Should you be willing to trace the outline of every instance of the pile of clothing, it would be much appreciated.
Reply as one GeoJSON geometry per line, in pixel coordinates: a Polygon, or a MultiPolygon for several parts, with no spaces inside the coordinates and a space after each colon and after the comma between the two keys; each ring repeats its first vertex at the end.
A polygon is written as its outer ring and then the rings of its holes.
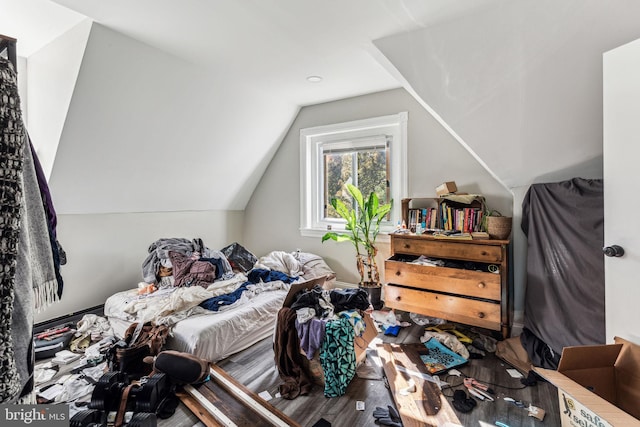
{"type": "Polygon", "coordinates": [[[293,399],[299,395],[308,394],[312,387],[312,377],[303,358],[310,360],[318,353],[324,376],[324,396],[329,397],[337,397],[344,394],[356,371],[356,359],[354,345],[354,338],[363,334],[365,325],[360,311],[370,309],[367,291],[360,289],[339,289],[327,290],[317,286],[310,290],[300,292],[291,306],[282,308],[278,314],[274,346],[276,363],[280,377],[285,382],[278,387],[283,398],[293,399]]]}

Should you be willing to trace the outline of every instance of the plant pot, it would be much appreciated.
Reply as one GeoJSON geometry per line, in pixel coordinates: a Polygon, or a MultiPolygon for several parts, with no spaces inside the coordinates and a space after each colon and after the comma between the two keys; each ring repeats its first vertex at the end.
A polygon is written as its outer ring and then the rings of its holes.
{"type": "Polygon", "coordinates": [[[366,291],[368,295],[369,301],[375,310],[380,310],[383,306],[381,298],[381,294],[382,288],[379,284],[371,286],[361,285],[360,288],[366,291]]]}
{"type": "Polygon", "coordinates": [[[491,239],[496,239],[503,240],[508,239],[511,233],[512,225],[512,217],[496,216],[489,216],[485,219],[487,220],[486,225],[487,231],[491,239]]]}

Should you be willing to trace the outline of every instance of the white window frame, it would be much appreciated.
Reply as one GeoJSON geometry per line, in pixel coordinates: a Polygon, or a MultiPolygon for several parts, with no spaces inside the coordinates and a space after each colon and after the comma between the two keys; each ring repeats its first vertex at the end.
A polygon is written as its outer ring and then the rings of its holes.
{"type": "Polygon", "coordinates": [[[323,220],[324,192],[321,174],[323,170],[322,145],[329,143],[337,143],[352,144],[355,148],[359,141],[391,136],[390,149],[390,193],[393,204],[390,221],[383,223],[381,227],[381,233],[389,233],[401,219],[401,200],[407,193],[407,128],[408,112],[401,112],[396,114],[336,124],[300,129],[300,181],[301,185],[300,230],[302,236],[315,237],[321,236],[330,228],[334,231],[343,231],[345,222],[341,219],[323,220]]]}

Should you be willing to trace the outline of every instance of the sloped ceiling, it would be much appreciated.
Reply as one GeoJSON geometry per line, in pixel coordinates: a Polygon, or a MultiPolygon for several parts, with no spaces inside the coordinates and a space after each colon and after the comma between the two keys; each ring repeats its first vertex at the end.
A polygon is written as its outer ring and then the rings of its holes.
{"type": "Polygon", "coordinates": [[[509,189],[547,180],[572,178],[574,174],[602,173],[602,53],[640,37],[640,3],[631,0],[611,2],[576,0],[505,1],[499,8],[488,8],[472,15],[431,27],[395,35],[375,41],[393,71],[398,72],[416,96],[436,113],[509,189]]]}
{"type": "MultiPolygon", "coordinates": [[[[411,1],[400,3],[358,1],[301,2],[293,0],[215,1],[113,1],[57,0],[61,4],[94,20],[53,166],[50,183],[59,213],[137,212],[183,210],[242,210],[300,107],[400,86],[371,54],[374,39],[449,19],[469,10],[464,1],[411,1]],[[323,81],[314,85],[305,79],[311,75],[322,75],[323,81]]],[[[497,0],[474,2],[474,8],[493,3],[497,0]]]]}
{"type": "Polygon", "coordinates": [[[0,34],[12,37],[18,40],[17,46],[18,56],[28,57],[82,21],[85,16],[47,0],[0,0],[0,34]]]}
{"type": "MultiPolygon", "coordinates": [[[[363,0],[314,2],[294,0],[137,1],[55,0],[57,4],[94,20],[58,146],[50,181],[59,213],[143,212],[189,210],[242,210],[300,107],[405,85],[416,98],[435,113],[500,181],[510,189],[585,164],[600,164],[602,134],[601,53],[640,36],[636,22],[640,6],[634,0],[617,0],[614,4],[597,0],[515,0],[409,0],[396,2],[363,0]],[[310,75],[321,75],[325,80],[314,84],[305,80],[310,75]]],[[[42,0],[13,0],[35,3],[42,0]]]]}

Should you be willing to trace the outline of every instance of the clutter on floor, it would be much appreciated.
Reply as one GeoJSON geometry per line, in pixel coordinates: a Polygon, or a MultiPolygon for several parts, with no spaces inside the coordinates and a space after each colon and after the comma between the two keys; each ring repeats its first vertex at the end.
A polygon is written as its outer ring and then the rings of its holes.
{"type": "MultiPolygon", "coordinates": [[[[474,410],[480,402],[496,404],[503,394],[496,392],[496,388],[514,389],[535,386],[539,377],[530,370],[530,363],[518,363],[516,354],[522,355],[507,342],[495,338],[492,332],[469,326],[447,322],[443,320],[410,314],[410,318],[415,324],[424,326],[424,332],[420,338],[421,344],[378,344],[377,349],[397,407],[401,409],[399,415],[406,424],[417,419],[437,425],[460,423],[456,413],[465,414],[474,410]],[[513,384],[491,385],[463,374],[465,366],[474,359],[481,359],[493,353],[502,357],[507,356],[506,362],[515,358],[515,369],[510,366],[505,368],[513,380],[520,382],[513,384]]],[[[372,318],[377,321],[383,331],[401,324],[403,315],[397,314],[392,310],[381,310],[372,312],[372,318]]],[[[519,405],[529,416],[542,420],[545,416],[545,410],[531,403],[526,404],[505,395],[504,401],[519,405]]]]}
{"type": "Polygon", "coordinates": [[[179,393],[180,400],[206,425],[236,425],[257,426],[300,427],[298,423],[260,398],[230,376],[222,369],[212,364],[210,371],[210,380],[197,385],[188,385],[184,387],[184,392],[179,393]]]}
{"type": "Polygon", "coordinates": [[[89,313],[76,324],[52,328],[36,335],[33,340],[55,339],[61,334],[71,334],[72,338],[68,342],[68,347],[55,352],[49,360],[35,365],[35,379],[37,387],[37,400],[39,404],[53,403],[68,404],[71,425],[156,426],[158,418],[167,418],[173,414],[179,402],[175,392],[177,385],[199,383],[207,380],[209,375],[209,363],[189,354],[173,351],[161,351],[168,333],[166,326],[153,326],[149,324],[132,324],[122,340],[117,340],[106,319],[89,313]]]}
{"type": "MultiPolygon", "coordinates": [[[[68,403],[71,419],[78,425],[98,424],[104,420],[114,423],[155,426],[160,420],[173,414],[180,399],[195,414],[210,406],[213,399],[207,396],[213,389],[226,388],[206,377],[207,363],[190,354],[160,349],[167,333],[148,325],[132,324],[122,340],[117,340],[100,316],[83,318],[77,325],[66,325],[48,331],[39,339],[71,332],[74,351],[69,347],[56,352],[50,360],[37,364],[36,375],[40,402],[68,403]],[[191,384],[196,392],[178,393],[178,385],[191,384]]],[[[417,425],[409,420],[418,420],[436,425],[461,425],[465,415],[477,410],[479,405],[504,405],[521,411],[526,416],[543,420],[546,410],[534,402],[524,402],[517,392],[503,393],[501,387],[521,388],[534,386],[539,378],[531,372],[523,372],[505,365],[505,370],[516,384],[489,384],[482,377],[475,378],[466,374],[474,360],[490,356],[502,347],[502,342],[480,329],[416,316],[424,324],[420,328],[419,341],[405,344],[385,343],[372,346],[359,359],[355,374],[359,379],[387,381],[396,406],[373,406],[367,412],[378,425],[405,426],[417,425]]],[[[416,331],[417,323],[409,313],[381,310],[371,312],[367,333],[392,339],[394,335],[383,333],[394,326],[400,332],[407,328],[416,331]]],[[[364,411],[367,399],[356,401],[355,411],[364,411]]],[[[227,408],[220,411],[235,413],[236,409],[227,408]]],[[[260,402],[272,399],[258,395],[260,402]]],[[[252,408],[255,403],[244,403],[252,408]]]]}

